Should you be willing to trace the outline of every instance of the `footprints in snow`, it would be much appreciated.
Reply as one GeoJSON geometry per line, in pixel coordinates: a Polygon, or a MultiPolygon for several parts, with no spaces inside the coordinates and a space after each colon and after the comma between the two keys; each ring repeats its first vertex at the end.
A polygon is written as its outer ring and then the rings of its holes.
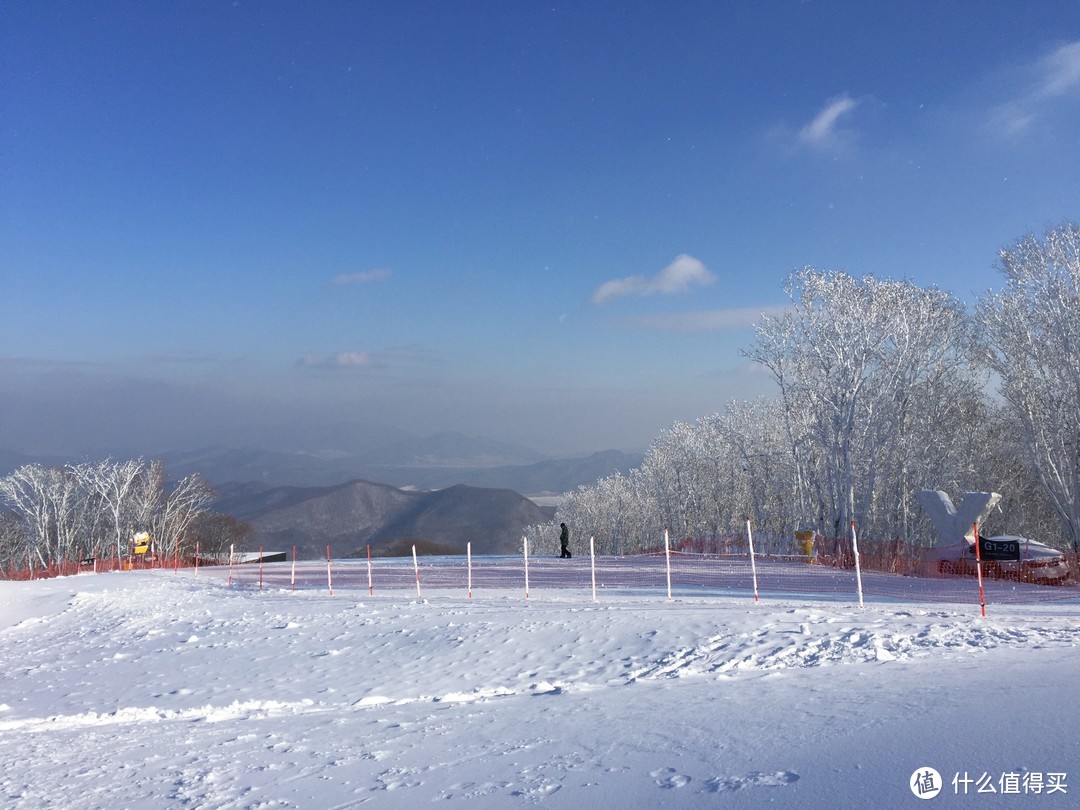
{"type": "Polygon", "coordinates": [[[684,787],[689,784],[692,780],[690,776],[679,772],[673,768],[664,768],[650,772],[649,776],[654,780],[658,787],[665,789],[676,789],[684,787]]]}
{"type": "Polygon", "coordinates": [[[1073,646],[1080,642],[1080,630],[1006,628],[980,624],[935,623],[901,632],[886,632],[870,627],[832,627],[834,619],[812,615],[793,619],[791,626],[767,624],[752,632],[710,638],[700,644],[675,650],[643,664],[628,659],[626,681],[630,683],[647,678],[671,678],[693,675],[721,674],[736,670],[775,670],[824,666],[834,664],[903,661],[928,655],[939,650],[970,652],[1003,646],[1066,644],[1073,646]]]}
{"type": "MultiPolygon", "coordinates": [[[[705,792],[716,793],[724,791],[736,791],[754,787],[777,787],[791,784],[799,779],[799,775],[791,771],[777,771],[773,772],[755,772],[742,776],[715,777],[704,781],[705,792]]],[[[664,768],[650,772],[649,776],[653,779],[657,786],[663,789],[680,789],[691,783],[693,778],[672,768],[664,768]]]]}
{"type": "Polygon", "coordinates": [[[718,777],[707,781],[706,786],[709,792],[736,791],[751,787],[777,787],[791,784],[800,778],[798,774],[790,771],[778,771],[769,773],[756,772],[740,777],[718,777]]]}

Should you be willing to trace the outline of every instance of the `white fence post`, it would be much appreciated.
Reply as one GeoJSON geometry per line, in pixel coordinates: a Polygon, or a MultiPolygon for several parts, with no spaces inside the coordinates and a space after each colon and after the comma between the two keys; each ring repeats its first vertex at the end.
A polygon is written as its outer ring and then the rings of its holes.
{"type": "Polygon", "coordinates": [[[522,540],[523,544],[524,569],[525,581],[525,597],[527,601],[529,598],[529,579],[528,556],[528,542],[527,537],[523,536],[522,540]]]}
{"type": "Polygon", "coordinates": [[[331,564],[331,553],[330,546],[328,543],[326,547],[327,563],[327,574],[329,595],[333,596],[331,564]]]}
{"type": "Polygon", "coordinates": [[[590,536],[589,546],[590,545],[591,570],[592,586],[592,601],[597,603],[596,580],[595,555],[595,549],[594,536],[590,536]]]}
{"type": "Polygon", "coordinates": [[[754,597],[755,602],[759,602],[758,589],[758,585],[756,571],[755,555],[753,543],[752,532],[749,518],[746,523],[747,527],[751,566],[753,583],[754,597]]]}
{"type": "Polygon", "coordinates": [[[420,579],[417,557],[417,555],[415,543],[412,547],[412,552],[416,581],[416,590],[418,599],[422,598],[421,592],[420,579]]]}
{"type": "Polygon", "coordinates": [[[864,607],[863,600],[863,592],[861,574],[860,558],[857,543],[857,539],[855,523],[852,519],[851,525],[853,548],[857,582],[858,599],[860,608],[864,607]]]}
{"type": "Polygon", "coordinates": [[[468,598],[472,599],[472,586],[471,545],[471,540],[467,542],[467,567],[468,571],[467,582],[468,598]]]}
{"type": "Polygon", "coordinates": [[[666,565],[667,589],[667,595],[668,601],[672,601],[671,570],[670,548],[669,529],[665,527],[664,534],[665,555],[666,565]]]}

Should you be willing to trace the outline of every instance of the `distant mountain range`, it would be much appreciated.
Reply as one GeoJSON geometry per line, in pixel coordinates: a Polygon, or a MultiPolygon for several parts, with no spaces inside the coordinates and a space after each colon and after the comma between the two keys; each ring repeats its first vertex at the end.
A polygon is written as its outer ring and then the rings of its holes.
{"type": "Polygon", "coordinates": [[[519,548],[524,527],[550,520],[552,513],[509,489],[478,488],[459,485],[435,491],[411,491],[363,481],[355,481],[326,488],[278,487],[268,488],[258,483],[232,484],[222,487],[213,511],[232,515],[254,526],[257,541],[268,549],[290,551],[295,544],[298,559],[323,557],[328,544],[334,557],[365,556],[369,543],[375,557],[409,554],[414,543],[420,553],[464,553],[470,540],[476,554],[513,553],[519,548]]]}

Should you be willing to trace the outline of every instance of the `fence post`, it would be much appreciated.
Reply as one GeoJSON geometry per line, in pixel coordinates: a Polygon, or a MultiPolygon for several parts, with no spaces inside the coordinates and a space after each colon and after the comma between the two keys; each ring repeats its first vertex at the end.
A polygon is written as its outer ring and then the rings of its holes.
{"type": "Polygon", "coordinates": [[[860,608],[864,607],[863,600],[863,590],[862,586],[860,558],[858,549],[855,523],[852,519],[851,525],[853,548],[857,582],[858,599],[860,608]]]}
{"type": "Polygon", "coordinates": [[[416,590],[418,599],[422,598],[421,592],[420,579],[416,548],[415,543],[412,547],[412,555],[414,564],[414,568],[416,580],[416,590]]]}
{"type": "Polygon", "coordinates": [[[229,559],[229,575],[227,584],[231,587],[233,578],[234,552],[234,544],[230,544],[229,559]]]}
{"type": "Polygon", "coordinates": [[[291,591],[295,593],[296,567],[296,545],[294,544],[292,549],[291,572],[290,579],[291,591]]]}
{"type": "Polygon", "coordinates": [[[594,534],[590,539],[589,543],[590,547],[591,568],[592,588],[592,601],[597,603],[596,580],[595,553],[594,534]]]}
{"type": "Polygon", "coordinates": [[[984,588],[981,564],[981,555],[978,528],[978,523],[973,524],[976,556],[976,564],[978,581],[981,615],[984,619],[986,617],[984,588]]]}
{"type": "Polygon", "coordinates": [[[326,547],[327,563],[327,573],[329,596],[333,596],[331,563],[331,553],[330,546],[328,543],[326,547]]]}
{"type": "Polygon", "coordinates": [[[367,544],[367,568],[369,587],[369,596],[373,597],[373,581],[372,574],[371,551],[370,544],[367,544]]]}
{"type": "Polygon", "coordinates": [[[263,557],[264,559],[263,545],[260,545],[259,550],[259,590],[262,591],[263,589],[263,557]]]}
{"type": "Polygon", "coordinates": [[[523,536],[524,573],[525,577],[525,597],[527,601],[529,598],[529,579],[528,556],[528,542],[527,537],[523,536]]]}
{"type": "Polygon", "coordinates": [[[672,601],[671,571],[670,550],[669,529],[665,527],[664,534],[665,555],[666,565],[667,589],[667,595],[668,601],[672,601]]]}
{"type": "Polygon", "coordinates": [[[472,599],[472,587],[471,546],[471,540],[467,542],[467,586],[468,598],[472,599]]]}
{"type": "Polygon", "coordinates": [[[755,602],[759,602],[758,589],[758,584],[756,572],[756,565],[751,526],[750,520],[748,518],[746,522],[747,529],[752,575],[754,595],[755,602]]]}

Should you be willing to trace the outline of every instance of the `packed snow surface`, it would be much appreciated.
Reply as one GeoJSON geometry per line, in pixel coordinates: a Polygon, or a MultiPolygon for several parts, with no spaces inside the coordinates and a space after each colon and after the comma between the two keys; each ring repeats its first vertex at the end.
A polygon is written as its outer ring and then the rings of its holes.
{"type": "Polygon", "coordinates": [[[977,605],[882,601],[772,594],[762,599],[703,590],[669,600],[663,591],[602,593],[595,603],[588,589],[467,593],[449,590],[368,592],[367,587],[304,590],[227,583],[225,571],[88,574],[45,581],[0,583],[0,804],[6,807],[135,808],[187,806],[205,808],[468,807],[916,807],[911,777],[929,767],[941,774],[939,807],[1070,807],[1080,793],[1080,605],[1075,600],[991,606],[983,619],[977,605]]]}

